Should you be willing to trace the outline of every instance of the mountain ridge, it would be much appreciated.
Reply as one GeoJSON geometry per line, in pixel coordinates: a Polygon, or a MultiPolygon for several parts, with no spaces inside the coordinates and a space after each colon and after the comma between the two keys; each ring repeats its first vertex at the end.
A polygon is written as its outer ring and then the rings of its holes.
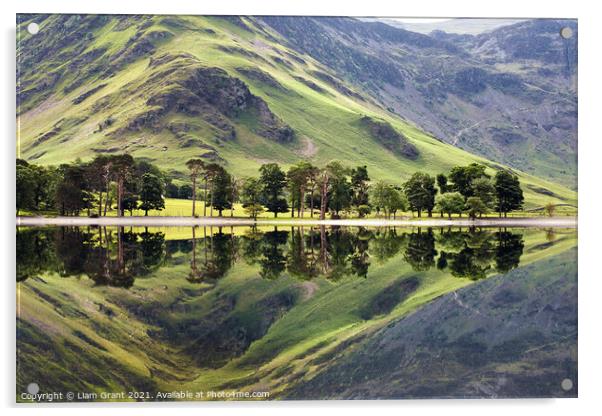
{"type": "MultiPolygon", "coordinates": [[[[20,29],[18,48],[18,87],[19,149],[21,156],[36,163],[56,164],[78,158],[87,159],[99,153],[129,152],[156,162],[175,178],[186,179],[185,161],[191,157],[201,157],[222,162],[238,176],[255,175],[260,164],[270,161],[288,165],[310,154],[315,164],[323,164],[335,158],[359,165],[369,164],[373,177],[398,182],[417,170],[446,171],[455,165],[479,162],[498,170],[501,165],[455,149],[421,131],[414,123],[388,110],[375,92],[381,87],[375,82],[356,83],[340,76],[335,68],[289,46],[282,36],[261,18],[202,16],[135,16],[19,15],[21,28],[34,19],[46,36],[31,36],[20,29]],[[410,157],[383,146],[359,121],[364,117],[381,120],[416,150],[410,157]],[[210,95],[204,90],[212,85],[219,86],[210,95]]],[[[558,202],[575,202],[575,195],[562,187],[516,170],[528,185],[525,189],[528,207],[540,206],[551,200],[558,202]]],[[[467,55],[448,43],[421,35],[392,32],[382,29],[376,36],[394,36],[412,44],[427,45],[461,56],[467,55]]],[[[396,82],[394,73],[385,68],[380,73],[396,82]]],[[[367,58],[358,52],[358,62],[368,62],[367,58]]],[[[346,28],[350,21],[342,20],[338,24],[346,28]]]]}

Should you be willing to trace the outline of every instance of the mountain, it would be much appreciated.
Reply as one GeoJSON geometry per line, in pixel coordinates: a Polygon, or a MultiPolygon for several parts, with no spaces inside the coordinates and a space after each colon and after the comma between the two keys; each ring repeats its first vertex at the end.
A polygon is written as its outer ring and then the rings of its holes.
{"type": "MultiPolygon", "coordinates": [[[[237,176],[257,175],[258,166],[269,161],[288,165],[305,158],[320,166],[335,158],[349,165],[368,165],[372,177],[399,183],[416,171],[445,172],[456,164],[484,163],[491,169],[514,169],[524,184],[527,208],[535,208],[549,202],[576,204],[576,194],[562,185],[575,169],[568,153],[567,161],[551,160],[550,165],[567,172],[556,177],[544,169],[531,169],[518,158],[506,156],[515,151],[514,136],[504,131],[519,120],[507,108],[537,102],[540,109],[549,94],[541,91],[544,87],[523,88],[529,75],[534,79],[539,75],[502,72],[475,54],[483,54],[508,47],[501,37],[498,43],[478,44],[471,37],[458,42],[443,35],[427,36],[382,24],[343,18],[200,16],[18,15],[17,59],[18,155],[34,163],[56,164],[80,158],[86,160],[99,154],[126,152],[155,162],[177,179],[187,180],[186,161],[193,156],[221,162],[237,176]],[[455,138],[456,130],[481,121],[484,113],[491,117],[504,113],[509,119],[488,123],[455,138]],[[29,35],[24,28],[33,20],[41,26],[38,35],[29,35]],[[472,134],[493,129],[486,138],[472,134]],[[455,146],[488,156],[479,157],[455,146]]],[[[556,111],[549,131],[570,131],[571,124],[556,111]]],[[[520,155],[534,154],[538,163],[558,149],[548,144],[543,151],[525,149],[520,155]]],[[[576,70],[573,66],[551,80],[566,79],[576,70]]],[[[535,139],[521,128],[520,134],[530,146],[535,139]]]]}
{"type": "Polygon", "coordinates": [[[381,22],[365,22],[343,18],[302,18],[272,17],[264,18],[295,47],[334,68],[339,76],[359,85],[387,109],[446,142],[499,162],[576,188],[577,114],[576,81],[577,57],[577,24],[573,21],[531,20],[500,28],[477,36],[452,34],[439,31],[428,36],[396,28],[381,22]],[[568,40],[560,37],[560,28],[571,27],[574,36],[568,40]]]}
{"type": "Polygon", "coordinates": [[[524,21],[524,19],[483,18],[463,18],[441,19],[435,19],[431,22],[418,22],[413,19],[376,18],[369,21],[380,21],[395,27],[428,35],[435,31],[443,31],[448,33],[476,35],[486,32],[494,30],[501,27],[510,25],[524,21]]]}

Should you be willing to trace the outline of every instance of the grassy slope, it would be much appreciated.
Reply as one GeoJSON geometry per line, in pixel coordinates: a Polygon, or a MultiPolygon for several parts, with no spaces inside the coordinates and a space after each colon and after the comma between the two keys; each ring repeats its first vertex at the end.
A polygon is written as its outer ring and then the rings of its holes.
{"type": "MultiPolygon", "coordinates": [[[[181,389],[222,389],[271,391],[273,399],[284,389],[318,372],[358,337],[367,335],[439,296],[470,284],[471,280],[455,278],[441,271],[416,272],[399,256],[380,264],[374,261],[367,278],[346,278],[338,283],[320,279],[305,283],[287,275],[273,281],[260,278],[256,267],[240,263],[213,288],[191,284],[185,280],[189,270],[188,257],[176,253],[173,265],[161,268],[144,278],[138,278],[131,290],[93,286],[90,279],[62,278],[56,275],[45,275],[42,280],[30,279],[18,285],[18,317],[37,330],[29,330],[35,337],[35,343],[25,343],[23,353],[34,359],[33,363],[25,361],[26,371],[17,374],[18,385],[29,383],[22,377],[32,374],[32,367],[46,380],[53,380],[66,369],[60,380],[74,390],[105,391],[136,388],[181,389]],[[272,325],[266,335],[254,342],[246,352],[223,367],[214,370],[196,368],[190,358],[181,352],[182,345],[173,345],[152,335],[152,331],[159,327],[149,323],[156,315],[145,315],[145,308],[160,308],[161,312],[158,322],[175,328],[191,319],[204,319],[219,299],[228,296],[238,299],[233,313],[251,317],[254,306],[270,296],[286,290],[298,293],[300,297],[295,306],[272,325]],[[416,291],[387,315],[363,321],[358,312],[384,288],[394,282],[411,277],[417,277],[420,283],[416,291]],[[106,387],[100,387],[92,380],[85,380],[91,374],[97,374],[106,382],[106,387]],[[31,345],[41,345],[46,336],[51,340],[39,351],[31,345]],[[50,351],[53,355],[59,365],[48,365],[50,351]],[[74,330],[84,334],[84,338],[74,336],[74,330]],[[101,311],[113,310],[112,317],[101,311]],[[44,297],[37,295],[34,290],[40,290],[44,297]]],[[[550,246],[546,232],[539,230],[523,230],[526,247],[520,264],[525,265],[563,252],[576,245],[576,232],[560,230],[550,246]]]]}
{"type": "MultiPolygon", "coordinates": [[[[178,19],[195,28],[212,29],[214,33],[162,26],[162,17],[154,17],[154,29],[168,30],[175,36],[156,44],[159,53],[186,51],[208,66],[217,66],[246,81],[252,92],[265,100],[273,112],[296,130],[298,139],[294,144],[284,145],[259,137],[250,131],[253,121],[242,117],[235,121],[239,138],[216,146],[208,129],[193,118],[181,115],[171,115],[170,120],[181,120],[198,126],[197,137],[207,144],[217,147],[220,156],[227,160],[227,168],[238,177],[255,175],[261,163],[273,161],[289,165],[302,158],[308,158],[317,165],[323,165],[333,159],[340,159],[350,166],[367,164],[373,179],[384,179],[393,183],[400,183],[418,169],[434,173],[449,171],[452,166],[487,161],[434,139],[406,122],[369,103],[355,101],[341,94],[311,75],[311,70],[323,69],[320,64],[305,56],[307,66],[289,59],[294,69],[278,64],[270,57],[278,54],[274,50],[286,51],[285,47],[258,34],[256,30],[252,33],[220,19],[204,17],[182,17],[178,19]],[[385,119],[410,139],[420,150],[421,156],[414,162],[398,156],[377,145],[356,122],[364,113],[385,119]],[[234,68],[251,65],[270,74],[289,91],[283,92],[242,76],[234,68]],[[216,50],[217,45],[238,47],[260,54],[266,61],[216,50]],[[327,93],[318,93],[292,77],[302,76],[321,86],[327,93]]],[[[142,96],[120,96],[118,107],[95,112],[90,108],[94,102],[112,93],[118,93],[125,86],[140,85],[152,72],[148,67],[148,57],[134,62],[111,78],[108,85],[79,105],[73,105],[71,101],[86,91],[107,81],[92,81],[66,95],[58,94],[19,117],[19,152],[21,157],[43,164],[56,164],[77,158],[88,159],[94,156],[93,148],[123,147],[124,143],[131,143],[127,150],[136,156],[150,158],[169,171],[185,173],[184,161],[199,154],[199,149],[179,147],[178,139],[166,130],[157,133],[149,130],[127,134],[117,139],[104,137],[106,131],[94,133],[97,125],[110,116],[117,120],[111,131],[125,125],[126,121],[147,107],[142,96]],[[50,130],[60,118],[75,119],[83,114],[88,115],[87,120],[61,132],[56,136],[36,146],[31,146],[36,137],[50,130]]],[[[563,199],[543,195],[525,187],[526,208],[541,206],[548,202],[576,204],[576,193],[556,184],[519,172],[523,184],[547,189],[563,199]]],[[[92,47],[108,46],[112,50],[118,50],[132,34],[128,31],[112,32],[109,25],[97,32],[92,47]]]]}

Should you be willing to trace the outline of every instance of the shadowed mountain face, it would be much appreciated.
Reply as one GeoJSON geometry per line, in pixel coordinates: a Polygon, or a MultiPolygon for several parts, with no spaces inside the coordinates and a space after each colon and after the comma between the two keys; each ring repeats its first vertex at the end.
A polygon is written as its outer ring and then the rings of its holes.
{"type": "Polygon", "coordinates": [[[346,399],[460,397],[577,397],[577,292],[576,265],[572,260],[576,253],[572,250],[561,255],[445,295],[412,314],[388,326],[340,356],[337,364],[327,369],[308,382],[290,390],[287,397],[294,398],[324,397],[346,399]],[[565,391],[561,386],[564,379],[572,380],[573,387],[565,391]]]}
{"type": "Polygon", "coordinates": [[[459,147],[534,174],[553,179],[574,188],[576,184],[577,108],[576,83],[577,57],[577,25],[575,21],[551,20],[529,20],[477,35],[461,35],[435,31],[429,35],[419,34],[378,22],[365,22],[344,18],[306,18],[268,17],[261,19],[279,32],[293,47],[328,65],[349,82],[359,85],[387,109],[417,124],[440,139],[459,147]],[[574,35],[568,39],[561,38],[559,31],[568,26],[574,35]]]}

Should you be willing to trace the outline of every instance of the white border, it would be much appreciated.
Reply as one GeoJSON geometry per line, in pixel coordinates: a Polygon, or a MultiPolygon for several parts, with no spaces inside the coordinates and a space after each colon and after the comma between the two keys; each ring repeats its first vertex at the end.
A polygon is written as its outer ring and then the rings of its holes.
{"type": "MultiPolygon", "coordinates": [[[[174,412],[223,414],[236,412],[243,415],[288,414],[325,414],[342,411],[349,415],[362,415],[373,408],[380,413],[397,415],[401,413],[460,415],[505,415],[512,413],[541,412],[549,415],[586,414],[601,407],[597,399],[600,382],[600,355],[602,351],[600,340],[600,297],[602,293],[602,278],[596,259],[599,255],[599,216],[602,205],[599,185],[602,132],[599,102],[602,96],[600,77],[600,46],[602,21],[594,2],[561,1],[553,0],[530,2],[522,0],[474,1],[469,0],[415,1],[394,1],[390,0],[346,1],[307,0],[303,1],[269,0],[222,0],[210,2],[195,0],[144,1],[140,0],[105,0],[93,2],[58,0],[44,2],[31,0],[16,0],[11,4],[2,1],[0,18],[2,22],[2,88],[0,97],[3,134],[2,145],[2,219],[2,276],[2,307],[4,322],[0,346],[5,363],[0,388],[3,406],[14,407],[15,390],[14,381],[14,231],[15,73],[15,13],[38,12],[69,13],[254,14],[425,17],[554,17],[579,18],[579,204],[579,399],[554,400],[454,401],[352,402],[245,403],[223,404],[210,403],[194,404],[158,404],[123,407],[112,405],[78,405],[70,407],[44,406],[43,414],[68,414],[85,412],[90,415],[112,413],[139,412],[164,415],[170,407],[174,412]]],[[[40,413],[40,408],[24,408],[19,411],[40,413]]]]}

